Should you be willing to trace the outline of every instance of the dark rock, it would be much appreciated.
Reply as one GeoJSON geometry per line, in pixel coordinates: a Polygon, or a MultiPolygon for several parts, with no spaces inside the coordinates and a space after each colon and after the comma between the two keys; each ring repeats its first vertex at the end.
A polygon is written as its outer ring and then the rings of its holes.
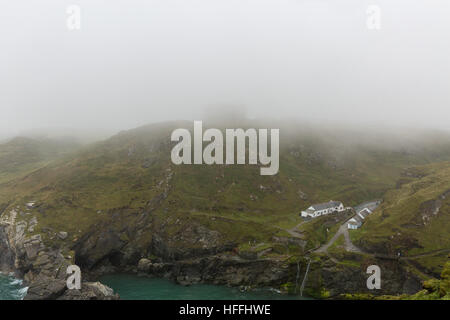
{"type": "Polygon", "coordinates": [[[8,226],[4,226],[0,225],[0,269],[5,271],[9,271],[13,270],[14,266],[15,259],[15,255],[14,251],[10,249],[10,244],[9,239],[7,234],[7,230],[8,226]]]}
{"type": "Polygon", "coordinates": [[[137,268],[139,272],[150,272],[152,265],[151,261],[148,259],[147,259],[144,258],[139,261],[138,266],[137,268]]]}
{"type": "Polygon", "coordinates": [[[241,285],[258,287],[271,286],[277,286],[281,283],[288,281],[289,273],[288,267],[281,262],[266,259],[248,260],[229,254],[219,254],[221,255],[208,256],[195,259],[180,260],[167,263],[154,263],[150,265],[144,259],[140,266],[142,271],[147,270],[148,274],[160,277],[168,277],[183,285],[188,285],[196,283],[211,283],[225,285],[237,286],[241,285]]]}
{"type": "Polygon", "coordinates": [[[103,230],[103,228],[95,231],[88,233],[77,242],[73,248],[76,252],[75,260],[78,266],[90,269],[107,257],[117,254],[121,250],[125,243],[116,232],[110,229],[103,230]]]}
{"type": "Polygon", "coordinates": [[[244,251],[239,251],[238,256],[244,259],[251,260],[255,260],[259,257],[258,256],[257,252],[253,251],[246,250],[244,251]]]}
{"type": "Polygon", "coordinates": [[[114,293],[112,289],[107,286],[102,284],[99,282],[83,282],[80,290],[75,289],[69,290],[69,289],[64,292],[64,294],[59,297],[58,296],[58,300],[119,300],[119,295],[114,293]]]}
{"type": "Polygon", "coordinates": [[[61,296],[65,292],[67,288],[65,280],[57,279],[43,275],[40,275],[31,283],[28,289],[27,294],[24,299],[27,300],[52,300],[57,298],[61,296]]]}

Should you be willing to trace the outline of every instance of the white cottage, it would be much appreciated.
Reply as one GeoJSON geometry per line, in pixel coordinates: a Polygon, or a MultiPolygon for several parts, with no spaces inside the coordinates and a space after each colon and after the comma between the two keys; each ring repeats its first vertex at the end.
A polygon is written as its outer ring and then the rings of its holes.
{"type": "Polygon", "coordinates": [[[360,211],[352,218],[349,220],[348,221],[348,229],[356,229],[360,228],[364,221],[366,217],[372,213],[371,209],[365,208],[360,211]]]}
{"type": "Polygon", "coordinates": [[[343,202],[329,200],[331,201],[324,203],[315,204],[311,206],[307,209],[301,212],[301,216],[304,217],[309,217],[314,218],[323,215],[335,212],[339,212],[344,211],[344,207],[342,203],[343,202]]]}
{"type": "Polygon", "coordinates": [[[348,220],[347,225],[348,225],[348,229],[358,229],[362,224],[362,222],[358,219],[354,218],[350,218],[352,219],[348,220]]]}

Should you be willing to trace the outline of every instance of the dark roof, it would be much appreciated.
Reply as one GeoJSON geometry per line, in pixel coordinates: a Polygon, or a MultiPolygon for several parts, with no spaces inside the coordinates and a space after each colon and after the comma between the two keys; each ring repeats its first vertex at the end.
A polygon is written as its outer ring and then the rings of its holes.
{"type": "Polygon", "coordinates": [[[359,215],[355,215],[353,218],[357,221],[362,224],[363,220],[359,215]]]}
{"type": "Polygon", "coordinates": [[[330,201],[330,202],[315,204],[311,206],[316,210],[322,210],[336,207],[341,205],[342,203],[338,201],[330,201]]]}
{"type": "Polygon", "coordinates": [[[357,214],[360,215],[364,218],[366,218],[371,212],[366,208],[362,210],[357,214]]]}

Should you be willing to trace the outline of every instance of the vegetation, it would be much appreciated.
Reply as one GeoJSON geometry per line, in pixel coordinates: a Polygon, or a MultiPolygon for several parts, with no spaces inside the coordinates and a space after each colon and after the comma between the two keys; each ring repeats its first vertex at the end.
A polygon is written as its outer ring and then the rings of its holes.
{"type": "Polygon", "coordinates": [[[22,137],[17,137],[0,145],[0,183],[8,181],[31,172],[36,169],[46,165],[50,161],[63,156],[79,148],[79,145],[72,141],[68,140],[55,141],[53,140],[39,140],[22,137]]]}
{"type": "Polygon", "coordinates": [[[404,171],[400,184],[394,189],[385,194],[383,204],[367,220],[363,227],[351,233],[353,239],[359,246],[364,247],[371,252],[376,252],[411,257],[411,262],[424,272],[431,274],[436,274],[441,269],[446,260],[446,256],[450,250],[450,162],[442,162],[430,165],[415,167],[404,171]]]}
{"type": "MultiPolygon", "coordinates": [[[[219,234],[219,242],[234,243],[242,251],[252,251],[258,254],[267,249],[273,249],[266,254],[273,256],[300,255],[299,247],[280,242],[279,238],[290,238],[292,229],[299,225],[296,238],[306,241],[305,251],[327,243],[348,215],[329,215],[304,223],[299,213],[313,203],[335,200],[341,201],[347,206],[354,206],[369,199],[384,198],[383,204],[360,229],[350,233],[355,244],[372,252],[400,253],[411,257],[411,265],[427,274],[434,274],[444,266],[445,254],[440,251],[450,247],[450,196],[445,196],[450,187],[450,139],[447,135],[434,136],[428,140],[421,138],[412,143],[400,141],[396,144],[372,143],[372,137],[360,137],[351,132],[341,132],[336,129],[286,129],[281,131],[280,170],[276,176],[261,176],[259,166],[243,165],[186,165],[174,166],[170,160],[170,151],[173,145],[168,138],[173,128],[193,126],[188,122],[151,125],[120,133],[109,139],[68,154],[68,148],[34,148],[35,142],[14,140],[0,147],[0,213],[16,207],[21,212],[26,212],[25,203],[32,201],[36,203],[31,215],[22,219],[37,218],[38,224],[33,233],[41,233],[46,243],[55,246],[66,246],[75,242],[87,232],[106,222],[120,234],[120,240],[126,242],[134,238],[127,228],[142,223],[140,218],[143,213],[151,213],[152,228],[165,232],[175,246],[202,246],[201,242],[187,244],[182,235],[193,225],[200,225],[219,234]],[[52,236],[48,230],[68,232],[68,238],[64,240],[52,236]],[[440,209],[433,214],[437,201],[440,209]]],[[[340,238],[329,252],[349,267],[356,267],[360,262],[340,252],[340,238]]],[[[147,228],[140,239],[144,247],[151,241],[152,234],[147,228]]]]}
{"type": "Polygon", "coordinates": [[[341,296],[345,299],[358,300],[427,300],[450,300],[450,262],[447,262],[444,267],[442,271],[440,279],[433,279],[424,281],[423,285],[423,289],[417,293],[412,295],[406,295],[406,294],[394,296],[385,295],[379,296],[375,296],[371,294],[345,294],[341,296]]]}

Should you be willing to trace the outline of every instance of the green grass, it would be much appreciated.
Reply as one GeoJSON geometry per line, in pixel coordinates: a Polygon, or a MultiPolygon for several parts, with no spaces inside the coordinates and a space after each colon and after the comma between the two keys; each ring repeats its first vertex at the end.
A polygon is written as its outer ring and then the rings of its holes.
{"type": "Polygon", "coordinates": [[[344,235],[340,235],[336,240],[328,249],[328,253],[333,254],[339,253],[343,250],[345,250],[344,243],[345,245],[345,240],[344,235]]]}
{"type": "Polygon", "coordinates": [[[0,145],[0,184],[25,176],[33,171],[46,165],[51,161],[69,154],[80,147],[78,144],[70,141],[56,141],[48,139],[43,139],[39,140],[22,137],[17,137],[9,141],[0,145]]]}
{"type": "MultiPolygon", "coordinates": [[[[383,204],[370,216],[361,228],[351,233],[352,241],[367,248],[373,252],[383,252],[394,254],[400,251],[403,256],[413,256],[444,249],[450,249],[450,198],[447,194],[450,190],[450,162],[444,162],[415,168],[417,178],[411,178],[400,186],[386,193],[383,204]],[[440,203],[439,213],[433,214],[428,207],[436,200],[440,203]],[[446,198],[440,197],[447,193],[446,198]],[[424,220],[423,215],[429,217],[424,220]]],[[[424,267],[436,270],[438,260],[430,264],[434,258],[432,256],[417,260],[424,267]]]]}

